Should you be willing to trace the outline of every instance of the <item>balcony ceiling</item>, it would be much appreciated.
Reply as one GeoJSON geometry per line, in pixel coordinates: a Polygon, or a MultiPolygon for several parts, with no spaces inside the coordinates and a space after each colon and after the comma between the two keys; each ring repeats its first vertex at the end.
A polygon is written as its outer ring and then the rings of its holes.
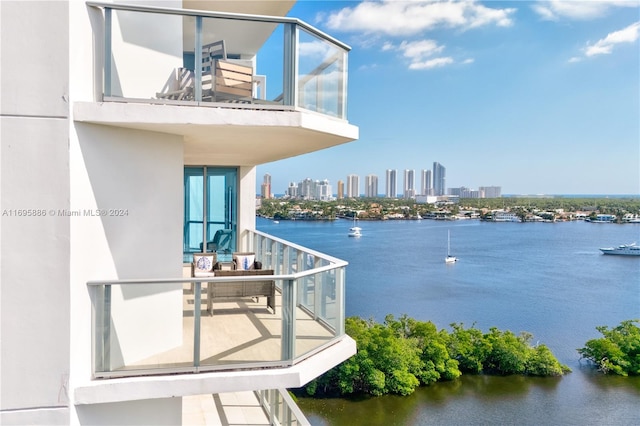
{"type": "Polygon", "coordinates": [[[297,156],[339,145],[358,139],[358,128],[345,121],[315,113],[302,111],[272,111],[239,109],[107,102],[103,103],[78,102],[74,104],[74,121],[170,134],[181,136],[184,144],[184,164],[189,165],[252,166],[297,156]]]}
{"type": "Polygon", "coordinates": [[[285,17],[297,0],[280,0],[276,1],[254,0],[246,0],[242,1],[234,0],[183,0],[183,8],[188,9],[248,14],[260,15],[277,16],[285,17]]]}

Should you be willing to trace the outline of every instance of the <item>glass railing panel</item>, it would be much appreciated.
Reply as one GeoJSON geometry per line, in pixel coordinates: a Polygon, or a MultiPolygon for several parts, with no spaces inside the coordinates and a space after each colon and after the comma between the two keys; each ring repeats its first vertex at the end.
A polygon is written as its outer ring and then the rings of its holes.
{"type": "Polygon", "coordinates": [[[204,368],[211,366],[258,365],[282,360],[282,316],[283,308],[280,294],[276,292],[273,300],[266,296],[271,290],[271,285],[276,283],[268,275],[261,280],[241,280],[204,284],[203,298],[208,298],[207,285],[214,285],[213,302],[203,304],[201,324],[200,366],[204,368]]]}
{"type": "Polygon", "coordinates": [[[345,118],[346,94],[346,62],[347,52],[343,49],[300,28],[299,33],[298,56],[298,105],[303,108],[340,118],[345,118]]]}
{"type": "Polygon", "coordinates": [[[298,357],[319,347],[328,342],[338,335],[336,331],[340,329],[336,325],[336,320],[339,316],[340,308],[337,304],[336,280],[331,276],[333,271],[331,270],[306,276],[297,280],[298,309],[296,313],[295,338],[295,356],[298,357]]]}
{"type": "Polygon", "coordinates": [[[149,370],[173,369],[189,371],[194,368],[194,298],[183,297],[184,290],[182,284],[150,284],[97,286],[94,291],[96,295],[94,309],[94,367],[97,376],[103,373],[115,373],[119,375],[126,375],[149,370]]]}
{"type": "Polygon", "coordinates": [[[178,94],[180,84],[186,85],[187,75],[181,71],[184,66],[184,56],[183,34],[194,34],[195,18],[187,16],[119,10],[111,10],[111,28],[107,28],[107,45],[112,48],[105,58],[105,96],[135,99],[170,99],[179,100],[189,97],[185,94],[178,94]]]}
{"type": "Polygon", "coordinates": [[[150,100],[161,103],[226,103],[300,107],[346,120],[348,47],[311,30],[309,26],[282,21],[287,18],[244,17],[194,16],[190,12],[160,13],[148,10],[123,10],[105,6],[104,99],[150,100]]]}
{"type": "Polygon", "coordinates": [[[309,422],[290,396],[285,389],[271,389],[267,390],[256,391],[256,394],[265,411],[269,416],[270,424],[285,426],[309,425],[309,422]]]}
{"type": "MultiPolygon", "coordinates": [[[[243,103],[250,104],[282,105],[283,59],[283,35],[282,24],[247,20],[204,17],[202,21],[202,54],[201,63],[202,77],[200,83],[203,102],[243,103]]],[[[194,71],[197,58],[193,58],[187,67],[194,71]]]]}
{"type": "Polygon", "coordinates": [[[271,299],[260,293],[255,300],[247,295],[208,292],[209,286],[231,290],[270,281],[264,277],[236,277],[229,280],[214,277],[203,283],[169,279],[158,281],[115,281],[107,283],[88,283],[92,300],[93,360],[96,377],[205,371],[232,368],[248,369],[286,364],[344,334],[344,292],[346,263],[261,233],[251,232],[258,260],[263,261],[263,269],[273,269],[276,275],[290,275],[276,279],[275,297],[271,299]]]}
{"type": "Polygon", "coordinates": [[[160,13],[107,9],[112,20],[107,20],[107,53],[105,59],[105,80],[104,95],[109,98],[150,99],[164,103],[212,103],[256,104],[265,105],[283,105],[284,34],[283,24],[249,20],[188,16],[160,13]],[[195,46],[201,46],[198,53],[195,46]]]}

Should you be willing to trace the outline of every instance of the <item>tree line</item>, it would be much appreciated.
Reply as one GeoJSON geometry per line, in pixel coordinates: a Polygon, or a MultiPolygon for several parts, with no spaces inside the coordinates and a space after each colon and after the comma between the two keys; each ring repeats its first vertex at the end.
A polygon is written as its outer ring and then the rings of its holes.
{"type": "MultiPolygon", "coordinates": [[[[560,362],[545,344],[531,344],[533,336],[525,331],[519,334],[492,328],[486,333],[473,326],[467,328],[461,323],[451,324],[451,330],[439,329],[431,322],[419,321],[404,315],[397,319],[392,315],[388,315],[382,324],[356,317],[350,317],[345,320],[346,333],[357,342],[357,354],[296,391],[312,396],[382,395],[387,394],[410,395],[417,387],[428,385],[438,381],[453,380],[464,374],[477,374],[546,376],[561,376],[572,371],[560,362]]],[[[578,351],[582,357],[597,366],[601,372],[625,375],[640,375],[640,328],[638,319],[623,322],[615,328],[597,327],[604,337],[590,340],[578,351]]]]}
{"type": "Polygon", "coordinates": [[[457,214],[462,210],[487,211],[501,209],[516,211],[524,214],[535,211],[554,211],[560,209],[567,212],[585,211],[604,214],[614,214],[621,218],[625,213],[640,214],[640,198],[528,198],[504,197],[502,198],[462,199],[456,204],[430,204],[418,203],[412,199],[372,198],[348,198],[330,201],[287,199],[263,199],[256,213],[260,216],[281,220],[291,219],[332,220],[338,217],[352,217],[357,214],[360,219],[379,220],[390,214],[398,214],[408,219],[418,215],[425,217],[430,213],[444,210],[452,214],[457,214]]]}
{"type": "Polygon", "coordinates": [[[440,380],[454,380],[464,373],[477,374],[481,373],[502,375],[517,374],[537,376],[560,376],[571,371],[568,367],[559,363],[548,347],[542,344],[534,346],[530,344],[532,335],[528,333],[515,334],[510,331],[502,331],[492,327],[487,334],[474,327],[465,328],[463,324],[451,324],[452,331],[440,330],[431,322],[419,321],[404,315],[397,319],[389,314],[382,324],[356,317],[350,317],[345,320],[346,333],[356,341],[358,351],[355,355],[305,386],[303,391],[310,395],[319,396],[365,394],[377,396],[387,394],[409,395],[419,386],[428,385],[440,380]]]}

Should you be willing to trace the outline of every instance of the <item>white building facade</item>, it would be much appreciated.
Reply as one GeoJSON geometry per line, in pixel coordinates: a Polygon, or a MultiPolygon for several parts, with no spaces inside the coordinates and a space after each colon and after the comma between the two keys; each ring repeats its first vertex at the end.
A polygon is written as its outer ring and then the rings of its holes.
{"type": "Polygon", "coordinates": [[[416,193],[415,188],[415,170],[407,169],[404,172],[404,183],[403,194],[405,199],[415,198],[416,193]]]}
{"type": "Polygon", "coordinates": [[[397,198],[397,170],[392,169],[386,170],[385,198],[397,198]]]}
{"type": "Polygon", "coordinates": [[[346,196],[348,197],[355,198],[360,196],[359,187],[360,187],[359,183],[360,181],[358,175],[351,174],[347,176],[346,189],[346,196]]]}
{"type": "MultiPolygon", "coordinates": [[[[111,424],[146,425],[181,424],[183,397],[241,391],[259,391],[265,408],[276,398],[288,398],[282,389],[302,386],[355,353],[355,342],[344,334],[344,262],[325,256],[332,269],[314,276],[327,301],[321,313],[305,302],[313,290],[297,278],[288,262],[270,255],[279,242],[255,229],[256,166],[357,140],[359,129],[346,120],[346,72],[349,47],[297,19],[285,17],[295,2],[231,2],[176,0],[105,3],[77,1],[34,2],[0,1],[0,28],[2,37],[1,174],[2,238],[0,424],[111,424]],[[213,250],[221,261],[230,262],[232,252],[253,252],[263,265],[285,278],[276,280],[277,308],[270,319],[278,324],[273,354],[241,353],[250,335],[239,328],[255,314],[238,301],[235,327],[223,334],[225,315],[212,307],[208,316],[195,307],[209,304],[210,291],[222,278],[194,279],[188,272],[193,253],[213,250]],[[278,40],[283,70],[275,76],[256,75],[256,63],[269,58],[263,49],[271,48],[276,29],[286,35],[278,40]],[[304,339],[295,331],[296,311],[323,325],[312,339],[304,339]],[[300,44],[320,42],[328,54],[320,59],[306,56],[300,44]],[[228,246],[218,251],[213,237],[221,230],[229,232],[228,246]],[[278,94],[266,84],[282,78],[278,94]]],[[[324,255],[298,247],[309,262],[309,275],[324,255]]]]}
{"type": "Polygon", "coordinates": [[[378,177],[375,175],[367,175],[365,178],[365,197],[374,198],[374,197],[378,197],[378,177]]]}
{"type": "Polygon", "coordinates": [[[418,195],[429,196],[427,195],[432,195],[432,174],[431,170],[423,169],[421,172],[421,187],[420,194],[418,195]]]}

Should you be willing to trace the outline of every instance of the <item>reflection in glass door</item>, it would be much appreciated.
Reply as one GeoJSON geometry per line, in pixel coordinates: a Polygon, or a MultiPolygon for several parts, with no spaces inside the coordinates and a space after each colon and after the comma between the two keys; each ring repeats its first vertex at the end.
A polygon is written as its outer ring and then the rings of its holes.
{"type": "Polygon", "coordinates": [[[183,262],[191,262],[193,253],[216,251],[218,258],[230,260],[231,254],[236,248],[236,238],[237,174],[237,169],[233,168],[205,167],[185,167],[184,176],[184,192],[185,196],[184,215],[184,233],[183,262]]]}

